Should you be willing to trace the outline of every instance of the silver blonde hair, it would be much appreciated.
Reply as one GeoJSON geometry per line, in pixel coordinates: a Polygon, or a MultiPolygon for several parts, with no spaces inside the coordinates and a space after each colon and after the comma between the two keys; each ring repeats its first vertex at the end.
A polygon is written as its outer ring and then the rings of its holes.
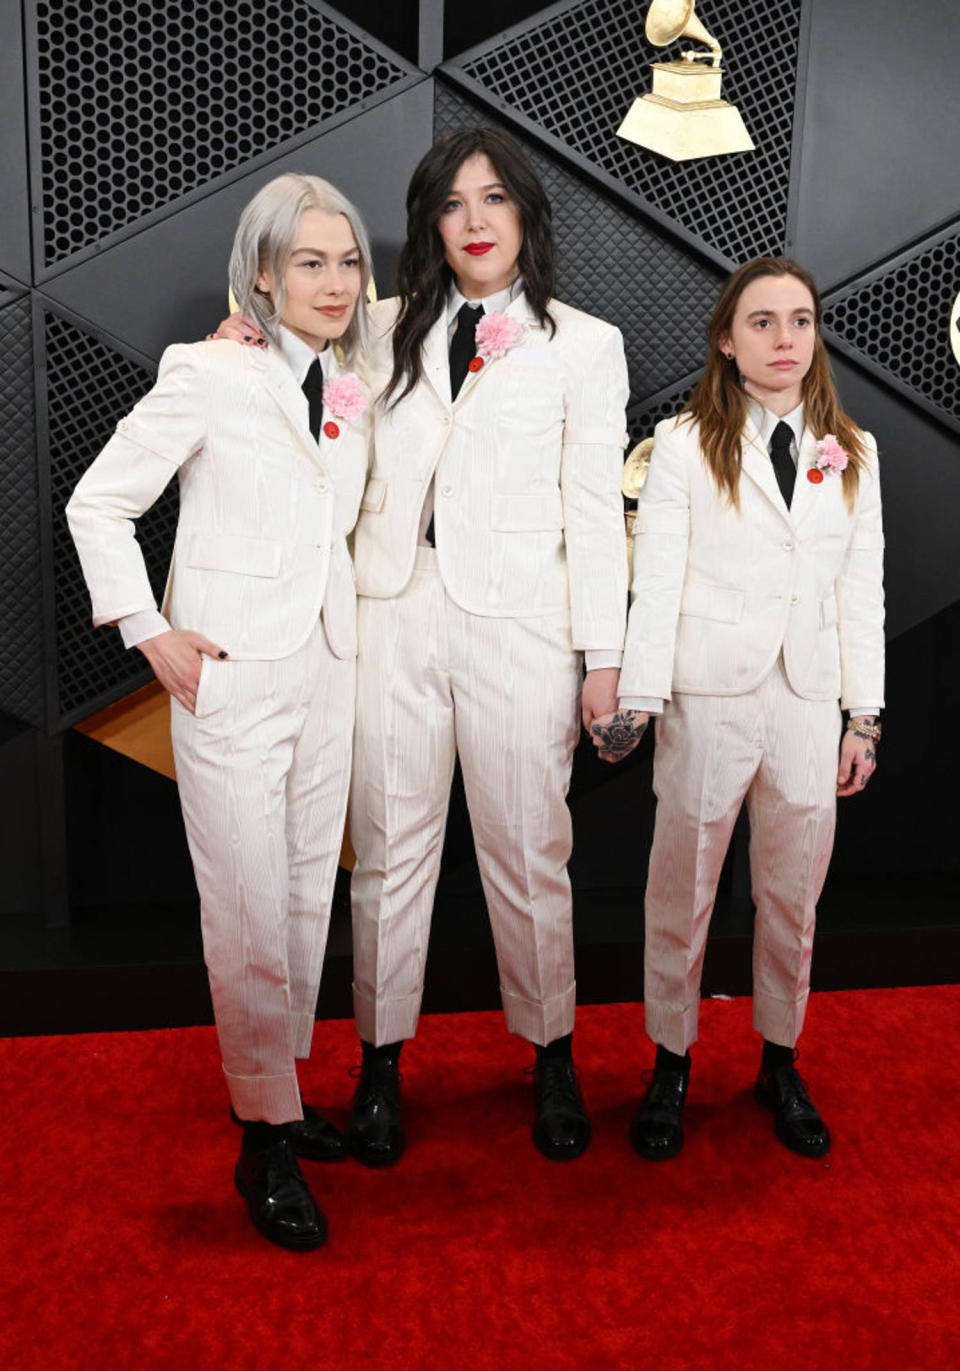
{"type": "Polygon", "coordinates": [[[371,259],[368,235],[357,209],[332,184],[316,176],[300,173],[287,173],[272,180],[262,187],[242,211],[233,244],[229,269],[231,286],[240,310],[251,315],[272,343],[279,343],[278,329],[284,306],[283,276],[290,258],[302,215],[306,210],[318,210],[328,214],[343,214],[351,227],[360,255],[361,287],[353,319],[338,344],[346,361],[351,362],[364,351],[368,332],[367,290],[371,277],[371,259]],[[258,277],[263,270],[271,270],[278,283],[277,299],[273,299],[257,289],[258,277]]]}

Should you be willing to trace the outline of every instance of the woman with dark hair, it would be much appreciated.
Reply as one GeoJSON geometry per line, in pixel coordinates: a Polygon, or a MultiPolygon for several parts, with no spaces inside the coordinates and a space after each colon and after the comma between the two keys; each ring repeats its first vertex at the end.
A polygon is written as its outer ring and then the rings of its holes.
{"type": "Polygon", "coordinates": [[[494,934],[507,1027],[536,1045],[534,1142],[552,1160],[580,1156],[591,1136],[570,1054],[575,1002],[571,896],[567,870],[572,828],[565,800],[578,731],[578,700],[585,725],[615,709],[626,605],[626,566],[620,486],[628,385],[620,331],[555,300],[550,205],[533,168],[513,138],[492,129],[465,129],[441,140],[419,163],[408,192],[408,237],[399,259],[399,297],[377,307],[372,362],[383,389],[375,414],[375,453],[355,538],[360,648],[352,815],[355,1006],[364,1059],[346,1138],[357,1158],[369,1165],[389,1165],[403,1150],[398,1087],[399,1049],[417,1028],[429,931],[455,757],[459,752],[481,877],[494,934]]]}
{"type": "Polygon", "coordinates": [[[679,1153],[706,938],[722,862],[741,803],[746,802],[751,827],[750,860],[756,911],[753,954],[754,1026],[764,1039],[756,1096],[774,1115],[776,1137],[801,1156],[823,1156],[831,1137],[793,1064],[807,1004],[816,908],[832,849],[837,797],[860,793],[875,770],[884,667],[881,506],[875,441],[843,413],[820,332],[821,304],[812,278],[786,258],[759,258],[744,265],[728,279],[709,324],[707,367],[682,415],[658,424],[648,477],[637,510],[632,601],[620,689],[620,714],[600,724],[619,731],[623,756],[657,713],[654,783],[658,804],[646,895],[645,1007],[647,1032],[658,1046],[653,1077],[630,1131],[634,1147],[644,1158],[666,1159],[679,1153]],[[841,742],[841,708],[850,714],[841,742]]]}

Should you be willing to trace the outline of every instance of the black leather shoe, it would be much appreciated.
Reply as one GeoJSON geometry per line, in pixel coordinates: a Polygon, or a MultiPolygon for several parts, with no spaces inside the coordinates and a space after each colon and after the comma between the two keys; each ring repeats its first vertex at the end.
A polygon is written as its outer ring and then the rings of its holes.
{"type": "Polygon", "coordinates": [[[280,1246],[297,1251],[310,1251],[322,1246],[327,1236],[326,1223],[301,1174],[285,1126],[245,1125],[240,1155],[235,1168],[235,1184],[247,1203],[251,1221],[263,1237],[280,1246]]]}
{"type": "MultiPolygon", "coordinates": [[[[332,1124],[322,1118],[314,1109],[301,1099],[303,1119],[287,1124],[288,1135],[295,1155],[299,1158],[316,1162],[337,1162],[346,1160],[348,1155],[343,1136],[332,1124]]],[[[231,1107],[230,1115],[233,1122],[243,1127],[243,1123],[231,1107]]]]}
{"type": "Polygon", "coordinates": [[[369,1058],[361,1064],[350,1117],[345,1133],[345,1143],[348,1150],[359,1162],[370,1167],[384,1167],[397,1163],[404,1151],[405,1139],[402,1127],[399,1088],[400,1079],[398,1057],[386,1055],[369,1058]]]}
{"type": "Polygon", "coordinates": [[[676,1070],[664,1067],[654,1068],[651,1081],[629,1130],[630,1141],[639,1155],[649,1160],[668,1160],[677,1155],[683,1147],[684,1139],[682,1116],[690,1075],[689,1064],[685,1070],[676,1070]]]}
{"type": "Polygon", "coordinates": [[[819,1157],[829,1152],[831,1144],[829,1131],[809,1097],[806,1086],[792,1063],[785,1063],[771,1070],[761,1067],[755,1086],[755,1098],[773,1112],[776,1137],[787,1147],[802,1156],[819,1157]]]}
{"type": "Polygon", "coordinates": [[[583,1153],[591,1139],[591,1126],[584,1107],[574,1066],[569,1058],[547,1058],[538,1061],[533,1070],[534,1090],[537,1114],[533,1129],[533,1141],[542,1154],[552,1160],[562,1161],[575,1159],[583,1153]]]}

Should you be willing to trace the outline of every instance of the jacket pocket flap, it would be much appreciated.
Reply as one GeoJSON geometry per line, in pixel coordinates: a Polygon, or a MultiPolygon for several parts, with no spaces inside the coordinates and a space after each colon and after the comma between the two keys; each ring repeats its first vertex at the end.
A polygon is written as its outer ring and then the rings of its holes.
{"type": "Polygon", "coordinates": [[[514,532],[533,531],[560,531],[564,526],[562,501],[558,491],[540,494],[523,494],[495,495],[491,497],[491,529],[498,531],[514,532]]]}
{"type": "Polygon", "coordinates": [[[370,478],[367,482],[361,504],[363,510],[371,512],[380,512],[383,507],[387,491],[387,481],[379,478],[370,478]]]}
{"type": "Polygon", "coordinates": [[[253,576],[274,578],[280,576],[282,545],[278,540],[262,539],[241,535],[207,532],[196,532],[191,535],[186,563],[190,568],[231,572],[253,576]]]}
{"type": "Polygon", "coordinates": [[[685,586],[682,595],[680,609],[681,614],[708,619],[719,622],[734,623],[739,622],[743,614],[744,602],[744,592],[738,589],[694,582],[685,586]]]}
{"type": "Polygon", "coordinates": [[[831,594],[820,601],[820,627],[824,628],[837,624],[838,614],[837,604],[835,596],[831,594]]]}

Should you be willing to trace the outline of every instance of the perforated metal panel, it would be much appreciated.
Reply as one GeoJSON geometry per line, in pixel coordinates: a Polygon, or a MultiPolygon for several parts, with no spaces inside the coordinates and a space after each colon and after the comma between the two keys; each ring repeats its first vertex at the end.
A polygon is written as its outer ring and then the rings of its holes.
{"type": "MultiPolygon", "coordinates": [[[[705,324],[716,296],[720,273],[693,259],[651,225],[639,222],[630,211],[553,159],[530,140],[519,137],[550,197],[559,252],[558,295],[564,302],[615,323],[623,331],[632,393],[637,400],[653,394],[690,373],[703,361],[705,324]]],[[[435,131],[437,136],[467,125],[497,126],[489,111],[438,82],[435,111],[435,131]]]]}
{"type": "Polygon", "coordinates": [[[48,267],[222,175],[374,96],[407,77],[409,71],[306,0],[116,0],[99,3],[41,0],[35,6],[35,44],[38,86],[35,136],[39,144],[43,255],[48,267]]]}
{"type": "Polygon", "coordinates": [[[39,727],[44,723],[43,620],[40,545],[40,523],[37,482],[31,314],[29,300],[22,299],[0,311],[0,328],[3,338],[3,364],[0,368],[0,482],[3,516],[3,575],[0,593],[0,710],[39,727]]]}
{"type": "MultiPolygon", "coordinates": [[[[119,632],[110,628],[92,629],[89,599],[63,510],[80,476],[111,435],[117,422],[153,384],[153,374],[61,317],[49,312],[45,317],[49,427],[49,458],[53,535],[57,677],[59,696],[59,722],[66,725],[144,680],[143,656],[123,647],[119,632]]],[[[162,593],[179,511],[175,481],[153,508],[137,522],[137,532],[157,599],[162,593]]]]}
{"type": "Polygon", "coordinates": [[[643,36],[647,5],[637,0],[589,0],[571,6],[451,65],[596,168],[679,223],[733,263],[759,254],[784,252],[801,13],[801,0],[707,0],[698,7],[698,17],[724,46],[723,98],[738,106],[756,145],[755,153],[729,155],[676,164],[617,138],[616,133],[633,99],[651,90],[650,61],[677,58],[681,44],[662,50],[652,48],[643,36]]]}
{"type": "Polygon", "coordinates": [[[914,251],[827,299],[823,321],[851,354],[892,379],[930,409],[960,422],[960,371],[949,345],[950,313],[960,285],[960,227],[954,226],[917,247],[914,251]]]}
{"type": "Polygon", "coordinates": [[[670,392],[659,397],[653,397],[650,402],[631,408],[626,419],[632,445],[647,437],[651,437],[657,423],[678,414],[688,401],[695,382],[689,380],[670,392]]]}

